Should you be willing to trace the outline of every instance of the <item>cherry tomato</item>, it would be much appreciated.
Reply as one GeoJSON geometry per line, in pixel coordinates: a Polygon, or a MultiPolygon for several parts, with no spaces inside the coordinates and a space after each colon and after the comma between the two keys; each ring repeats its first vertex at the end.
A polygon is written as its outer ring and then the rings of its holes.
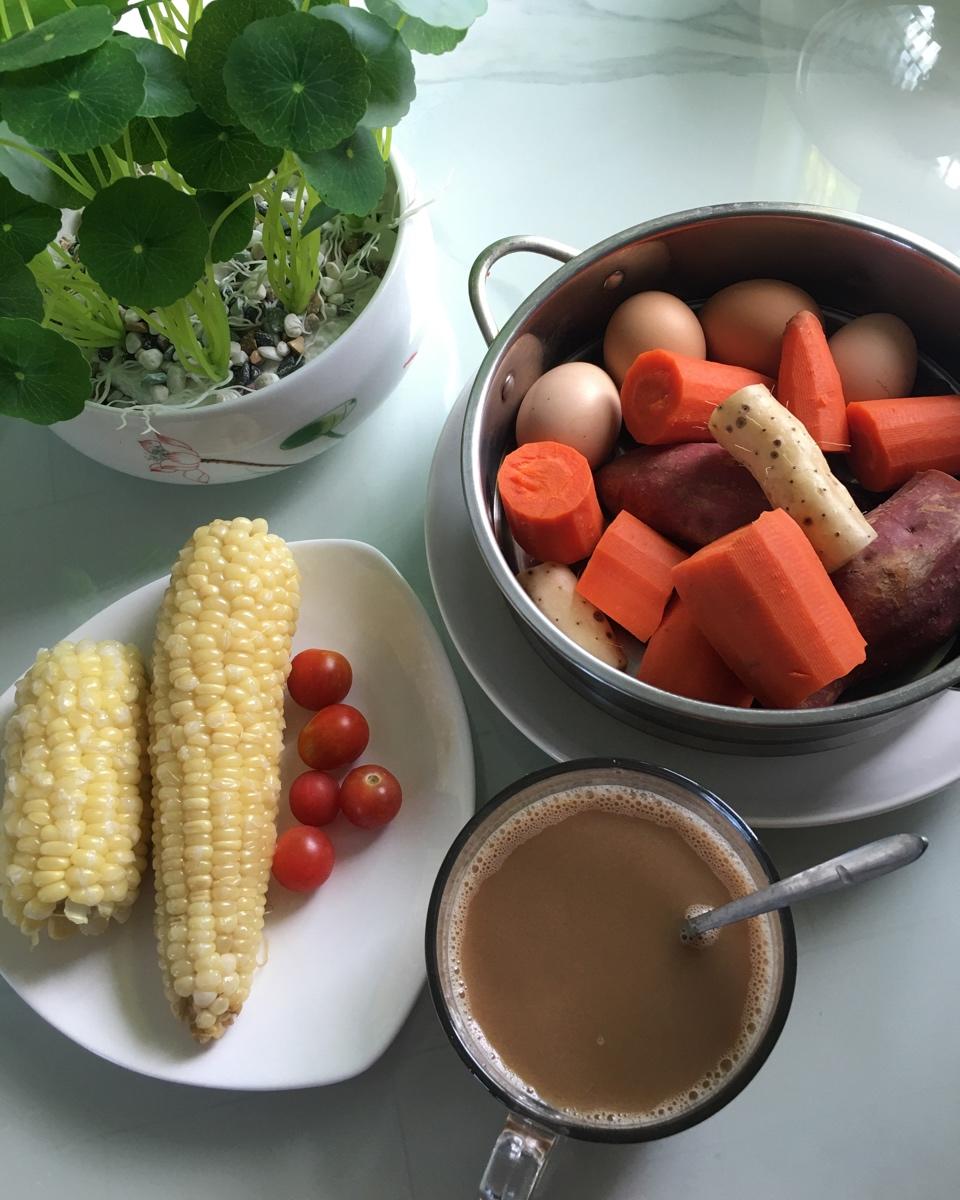
{"type": "Polygon", "coordinates": [[[287,683],[289,693],[295,702],[308,709],[318,710],[341,701],[348,693],[352,684],[352,669],[348,660],[339,652],[322,649],[307,649],[297,654],[293,659],[287,683]]]}
{"type": "Polygon", "coordinates": [[[353,824],[364,829],[372,829],[384,826],[394,818],[401,807],[402,795],[400,784],[394,775],[381,766],[373,764],[357,766],[347,774],[340,785],[339,804],[344,816],[353,824]]]}
{"type": "Polygon", "coordinates": [[[323,826],[333,821],[339,810],[338,804],[339,784],[332,776],[321,771],[308,771],[303,773],[292,783],[289,793],[290,808],[294,817],[304,825],[313,826],[323,826]]]}
{"type": "Polygon", "coordinates": [[[277,840],[272,867],[273,875],[281,885],[293,891],[306,892],[314,890],[323,884],[332,872],[335,860],[333,844],[327,834],[320,830],[299,825],[283,832],[277,840]]]}
{"type": "Polygon", "coordinates": [[[322,709],[314,715],[301,731],[298,740],[299,755],[305,764],[317,770],[330,770],[356,760],[363,752],[369,740],[369,727],[362,713],[351,705],[333,704],[322,709]]]}

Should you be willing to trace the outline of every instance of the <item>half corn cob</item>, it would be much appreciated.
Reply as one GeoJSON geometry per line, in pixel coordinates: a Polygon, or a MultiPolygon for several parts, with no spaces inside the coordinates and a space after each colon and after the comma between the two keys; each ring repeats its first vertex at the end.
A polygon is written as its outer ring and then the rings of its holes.
{"type": "Polygon", "coordinates": [[[16,687],[16,711],[6,728],[4,754],[6,780],[0,822],[0,892],[4,915],[35,941],[44,929],[52,937],[62,937],[79,929],[86,933],[101,932],[110,918],[124,922],[135,899],[146,862],[146,824],[141,784],[145,787],[146,681],[139,650],[115,641],[62,643],[41,652],[16,687]]]}
{"type": "Polygon", "coordinates": [[[284,688],[299,603],[298,572],[284,540],[268,533],[266,521],[240,518],[230,521],[219,520],[197,530],[178,557],[157,623],[149,713],[154,815],[154,857],[158,950],[165,989],[174,1011],[201,1042],[220,1037],[239,1012],[248,995],[260,951],[266,894],[274,845],[283,727],[284,688]]]}

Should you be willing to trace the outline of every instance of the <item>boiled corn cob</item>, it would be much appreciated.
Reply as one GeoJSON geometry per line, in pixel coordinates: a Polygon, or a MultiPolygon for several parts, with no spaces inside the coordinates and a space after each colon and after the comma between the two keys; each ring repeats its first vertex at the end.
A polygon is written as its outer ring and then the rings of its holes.
{"type": "Polygon", "coordinates": [[[284,540],[268,533],[266,521],[240,518],[230,521],[219,520],[197,530],[178,557],[157,623],[149,713],[154,815],[154,859],[158,950],[165,989],[174,1011],[201,1042],[220,1037],[239,1012],[248,995],[260,951],[266,893],[274,845],[283,727],[284,688],[299,603],[298,572],[284,540]]]}
{"type": "Polygon", "coordinates": [[[6,779],[0,824],[0,891],[4,915],[35,941],[44,929],[52,937],[62,937],[79,929],[86,933],[100,932],[110,919],[125,921],[135,900],[146,861],[146,819],[141,789],[145,787],[146,679],[138,649],[112,641],[61,642],[51,650],[42,650],[16,688],[16,711],[6,727],[4,756],[6,779]]]}

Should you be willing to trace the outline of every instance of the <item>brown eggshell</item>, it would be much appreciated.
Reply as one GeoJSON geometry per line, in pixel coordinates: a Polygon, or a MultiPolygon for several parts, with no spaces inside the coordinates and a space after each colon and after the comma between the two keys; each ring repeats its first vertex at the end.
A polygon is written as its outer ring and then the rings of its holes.
{"type": "Polygon", "coordinates": [[[799,311],[810,310],[822,321],[821,310],[811,296],[793,284],[771,279],[757,279],[735,283],[714,294],[701,309],[700,319],[706,338],[708,357],[714,360],[751,369],[772,377],[778,374],[782,336],[787,322],[799,311]]]}
{"type": "Polygon", "coordinates": [[[519,408],[516,423],[516,438],[519,446],[530,442],[555,441],[570,446],[584,455],[594,469],[610,456],[620,428],[621,416],[619,393],[612,379],[599,367],[583,362],[572,362],[553,368],[540,377],[528,390],[519,408]]]}
{"type": "Polygon", "coordinates": [[[706,345],[702,328],[693,310],[675,295],[659,291],[645,291],[632,296],[615,310],[606,328],[603,346],[604,364],[618,387],[636,357],[647,350],[661,349],[695,358],[706,358],[706,345]]]}
{"type": "Polygon", "coordinates": [[[875,313],[858,317],[840,328],[829,340],[829,345],[840,376],[846,402],[909,396],[914,386],[917,367],[917,346],[912,332],[900,318],[888,313],[875,313]]]}

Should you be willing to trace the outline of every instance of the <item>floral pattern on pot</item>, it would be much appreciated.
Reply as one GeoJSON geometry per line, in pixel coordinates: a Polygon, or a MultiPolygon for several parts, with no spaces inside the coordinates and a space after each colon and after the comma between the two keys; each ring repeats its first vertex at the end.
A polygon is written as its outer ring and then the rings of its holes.
{"type": "Polygon", "coordinates": [[[358,399],[352,398],[318,419],[313,421],[289,434],[280,444],[280,450],[291,450],[299,448],[322,437],[341,439],[346,435],[335,431],[355,408],[358,399]]]}
{"type": "Polygon", "coordinates": [[[285,467],[290,464],[250,462],[252,461],[203,457],[187,443],[152,431],[148,436],[138,439],[148,462],[148,468],[151,473],[165,474],[179,473],[187,480],[200,484],[210,483],[209,473],[203,469],[203,464],[222,464],[274,470],[285,467]]]}

